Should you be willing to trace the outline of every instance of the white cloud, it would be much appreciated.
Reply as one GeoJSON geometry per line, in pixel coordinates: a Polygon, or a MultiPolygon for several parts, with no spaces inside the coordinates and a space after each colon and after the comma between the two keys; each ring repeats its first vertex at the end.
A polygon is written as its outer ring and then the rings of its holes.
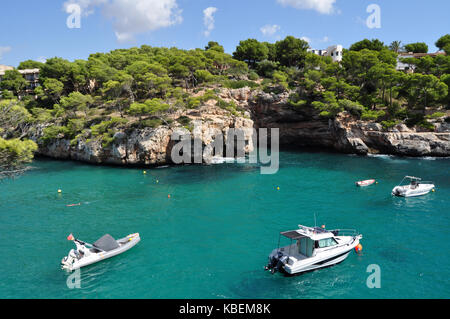
{"type": "Polygon", "coordinates": [[[1,47],[0,45],[0,59],[2,59],[3,54],[7,53],[11,51],[11,47],[7,46],[5,47],[1,47]]]}
{"type": "Polygon", "coordinates": [[[46,57],[42,56],[40,57],[39,57],[35,60],[42,63],[46,63],[47,59],[46,57]]]}
{"type": "Polygon", "coordinates": [[[80,5],[83,15],[87,16],[93,13],[95,7],[101,7],[103,15],[113,21],[113,28],[118,41],[120,42],[133,40],[136,34],[152,31],[181,23],[183,19],[181,15],[182,11],[178,7],[177,0],[68,0],[63,4],[66,11],[69,4],[76,4],[80,5]]]}
{"type": "Polygon", "coordinates": [[[332,14],[337,12],[334,5],[337,0],[277,0],[277,2],[284,6],[290,6],[296,8],[296,9],[315,10],[322,14],[332,14]]]}
{"type": "Polygon", "coordinates": [[[328,36],[325,36],[319,41],[322,42],[326,43],[330,41],[328,36]]]}
{"type": "Polygon", "coordinates": [[[215,25],[214,12],[215,14],[218,10],[217,8],[213,7],[208,7],[203,11],[204,15],[204,24],[206,28],[206,30],[204,33],[205,37],[208,37],[213,29],[214,29],[215,25]]]}
{"type": "Polygon", "coordinates": [[[303,36],[305,37],[301,37],[300,39],[305,41],[309,43],[311,43],[311,39],[307,37],[303,36]]]}
{"type": "Polygon", "coordinates": [[[88,16],[94,13],[94,8],[105,4],[109,1],[107,0],[67,0],[63,5],[64,11],[67,13],[72,13],[70,9],[70,5],[77,4],[81,8],[81,12],[83,16],[88,16]]]}
{"type": "Polygon", "coordinates": [[[275,24],[276,25],[266,25],[260,28],[260,30],[263,34],[265,36],[272,36],[280,30],[281,28],[280,26],[275,24]]]}

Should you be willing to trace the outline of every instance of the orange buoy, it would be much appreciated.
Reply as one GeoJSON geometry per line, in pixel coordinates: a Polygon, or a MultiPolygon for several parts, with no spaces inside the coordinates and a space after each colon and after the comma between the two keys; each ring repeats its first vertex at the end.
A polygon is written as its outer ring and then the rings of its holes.
{"type": "Polygon", "coordinates": [[[170,193],[168,196],[169,200],[171,197],[170,193]]]}
{"type": "Polygon", "coordinates": [[[357,253],[362,251],[363,248],[361,244],[358,244],[355,248],[355,250],[357,253]]]}
{"type": "Polygon", "coordinates": [[[324,229],[327,227],[324,225],[321,226],[323,230],[324,229]]]}

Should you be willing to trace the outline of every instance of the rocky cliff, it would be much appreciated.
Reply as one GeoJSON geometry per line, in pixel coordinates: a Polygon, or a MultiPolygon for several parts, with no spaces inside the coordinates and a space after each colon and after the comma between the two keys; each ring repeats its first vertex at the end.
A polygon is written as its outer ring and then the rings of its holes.
{"type": "Polygon", "coordinates": [[[269,128],[276,127],[280,128],[280,143],[285,145],[308,146],[329,148],[340,152],[364,155],[371,154],[388,154],[404,156],[426,156],[445,157],[450,156],[450,124],[441,119],[434,121],[435,132],[425,132],[415,128],[409,128],[403,124],[399,124],[386,132],[379,123],[359,121],[352,116],[344,113],[333,119],[323,119],[312,108],[298,108],[288,105],[287,101],[289,96],[287,93],[277,95],[275,94],[259,93],[251,96],[249,100],[249,107],[256,126],[269,128]]]}
{"type": "MultiPolygon", "coordinates": [[[[236,116],[218,107],[213,102],[194,110],[179,112],[174,117],[184,117],[190,119],[190,125],[187,129],[179,124],[171,125],[164,125],[154,128],[129,129],[125,131],[120,131],[115,134],[113,143],[105,147],[100,139],[85,140],[80,138],[75,142],[62,138],[54,140],[44,145],[39,138],[42,134],[42,128],[31,138],[39,143],[38,155],[59,159],[67,159],[97,164],[130,165],[161,165],[174,163],[171,156],[173,147],[180,141],[171,139],[174,133],[188,138],[193,146],[195,140],[201,147],[201,151],[204,155],[203,162],[209,163],[214,155],[213,146],[217,136],[223,136],[223,149],[227,142],[228,130],[237,129],[244,133],[243,151],[247,153],[253,150],[252,138],[253,128],[253,121],[247,116],[236,116]]],[[[190,150],[192,155],[192,163],[194,163],[194,150],[190,150]]]]}
{"type": "MultiPolygon", "coordinates": [[[[293,107],[287,104],[289,93],[271,94],[245,88],[236,90],[224,89],[217,95],[226,102],[232,101],[245,112],[239,115],[233,114],[217,106],[215,101],[208,101],[199,109],[179,111],[175,117],[183,116],[191,121],[190,131],[180,125],[165,125],[154,128],[135,129],[116,132],[113,143],[105,147],[100,140],[78,140],[74,143],[67,139],[61,138],[44,145],[40,142],[38,154],[58,159],[68,159],[100,164],[133,165],[160,165],[172,163],[171,153],[175,143],[172,139],[172,133],[187,134],[192,141],[199,140],[205,155],[203,162],[209,162],[213,154],[211,148],[218,134],[224,136],[226,141],[227,132],[233,128],[240,129],[244,132],[245,140],[242,151],[249,152],[253,149],[252,138],[253,128],[280,128],[280,145],[320,147],[346,153],[351,153],[363,155],[380,153],[407,156],[435,156],[439,157],[450,156],[450,125],[442,120],[435,123],[435,132],[424,132],[409,128],[401,124],[386,132],[379,123],[358,121],[348,114],[342,114],[334,119],[323,119],[310,107],[293,107]]],[[[43,130],[38,130],[33,139],[38,141],[43,130]]]]}

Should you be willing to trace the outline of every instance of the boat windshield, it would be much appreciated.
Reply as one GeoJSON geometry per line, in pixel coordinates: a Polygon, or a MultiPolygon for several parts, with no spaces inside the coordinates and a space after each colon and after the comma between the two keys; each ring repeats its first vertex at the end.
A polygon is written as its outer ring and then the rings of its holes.
{"type": "Polygon", "coordinates": [[[318,248],[322,248],[331,247],[337,245],[337,243],[335,239],[333,238],[327,238],[318,241],[318,248]]]}

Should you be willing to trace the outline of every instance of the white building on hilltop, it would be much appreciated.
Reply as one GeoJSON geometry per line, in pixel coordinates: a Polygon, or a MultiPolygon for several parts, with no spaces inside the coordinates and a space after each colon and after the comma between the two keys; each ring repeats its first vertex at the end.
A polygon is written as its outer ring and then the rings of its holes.
{"type": "Polygon", "coordinates": [[[340,45],[329,46],[326,50],[322,50],[310,49],[307,51],[310,52],[320,56],[328,56],[332,58],[333,62],[340,62],[342,61],[343,53],[343,47],[344,46],[340,45]]]}
{"type": "Polygon", "coordinates": [[[444,52],[439,52],[439,51],[435,53],[423,53],[403,52],[398,54],[397,60],[397,64],[396,68],[398,71],[402,71],[408,73],[414,73],[416,68],[416,66],[405,61],[402,60],[405,59],[412,58],[416,59],[420,59],[423,58],[427,56],[434,58],[441,55],[444,56],[447,54],[444,52]]]}
{"type": "MultiPolygon", "coordinates": [[[[25,79],[28,83],[27,88],[26,87],[27,92],[30,91],[34,90],[35,88],[39,86],[39,76],[40,70],[36,68],[37,69],[30,69],[18,70],[18,71],[25,79]]],[[[7,71],[15,70],[14,69],[14,67],[5,65],[0,65],[0,83],[6,72],[7,71]]]]}
{"type": "Polygon", "coordinates": [[[335,62],[341,62],[343,57],[343,46],[341,45],[333,45],[335,46],[328,47],[326,51],[327,51],[326,56],[330,56],[333,60],[335,62]]]}

